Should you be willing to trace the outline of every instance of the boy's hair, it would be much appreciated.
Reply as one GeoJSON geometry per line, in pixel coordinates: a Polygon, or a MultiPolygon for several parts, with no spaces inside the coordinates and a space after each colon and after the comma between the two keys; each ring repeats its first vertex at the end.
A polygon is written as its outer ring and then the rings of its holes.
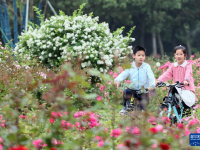
{"type": "Polygon", "coordinates": [[[138,51],[144,51],[146,54],[146,49],[144,47],[136,45],[135,47],[134,45],[133,52],[134,56],[138,51]]]}
{"type": "Polygon", "coordinates": [[[187,55],[186,49],[187,48],[181,45],[177,46],[174,48],[174,52],[175,54],[177,50],[180,49],[182,50],[185,55],[187,55]]]}

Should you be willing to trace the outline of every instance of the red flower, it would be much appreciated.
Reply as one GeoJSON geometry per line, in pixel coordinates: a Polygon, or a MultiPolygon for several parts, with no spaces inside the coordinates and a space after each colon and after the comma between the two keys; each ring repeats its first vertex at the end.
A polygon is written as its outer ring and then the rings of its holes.
{"type": "Polygon", "coordinates": [[[56,148],[52,148],[49,150],[56,150],[56,148]]]}
{"type": "Polygon", "coordinates": [[[184,127],[183,123],[178,123],[177,126],[179,129],[184,129],[184,127]]]}
{"type": "Polygon", "coordinates": [[[155,128],[150,128],[149,131],[154,134],[158,133],[157,132],[157,129],[155,128]]]}
{"type": "Polygon", "coordinates": [[[163,150],[170,150],[170,145],[167,143],[163,143],[165,142],[161,143],[160,143],[159,147],[163,150]]]}
{"type": "Polygon", "coordinates": [[[29,149],[21,145],[17,146],[7,149],[10,150],[27,150],[29,149]]]}
{"type": "Polygon", "coordinates": [[[124,144],[125,146],[130,147],[136,147],[140,146],[141,143],[140,142],[137,138],[135,141],[136,142],[134,142],[130,140],[126,140],[124,144]]]}

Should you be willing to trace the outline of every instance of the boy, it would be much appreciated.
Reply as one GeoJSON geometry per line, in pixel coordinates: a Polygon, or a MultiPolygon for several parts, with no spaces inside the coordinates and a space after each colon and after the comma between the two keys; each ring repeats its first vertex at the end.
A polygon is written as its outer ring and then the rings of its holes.
{"type": "Polygon", "coordinates": [[[118,77],[114,79],[114,85],[118,88],[120,84],[120,82],[129,77],[131,81],[131,83],[128,88],[124,91],[123,97],[124,107],[120,112],[121,113],[127,112],[126,111],[126,104],[127,102],[130,103],[130,100],[133,95],[135,100],[136,99],[139,103],[140,110],[145,110],[147,105],[149,101],[149,97],[148,93],[141,94],[137,94],[136,90],[138,90],[144,87],[146,90],[147,88],[149,92],[155,88],[155,78],[150,66],[150,65],[144,62],[145,58],[145,54],[146,50],[144,47],[139,46],[135,46],[133,49],[133,53],[132,57],[136,60],[134,62],[133,60],[132,67],[129,69],[127,69],[121,73],[118,77]]]}

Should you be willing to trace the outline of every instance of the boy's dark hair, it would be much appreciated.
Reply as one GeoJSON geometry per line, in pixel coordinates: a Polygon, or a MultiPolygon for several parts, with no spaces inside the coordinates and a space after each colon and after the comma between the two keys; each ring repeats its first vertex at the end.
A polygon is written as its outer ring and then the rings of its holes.
{"type": "Polygon", "coordinates": [[[144,47],[136,45],[135,47],[134,45],[133,52],[134,56],[138,51],[144,51],[146,54],[146,49],[144,47]]]}
{"type": "Polygon", "coordinates": [[[181,45],[177,46],[174,48],[174,52],[175,54],[177,50],[180,49],[182,50],[185,55],[187,55],[186,49],[187,48],[181,45]]]}

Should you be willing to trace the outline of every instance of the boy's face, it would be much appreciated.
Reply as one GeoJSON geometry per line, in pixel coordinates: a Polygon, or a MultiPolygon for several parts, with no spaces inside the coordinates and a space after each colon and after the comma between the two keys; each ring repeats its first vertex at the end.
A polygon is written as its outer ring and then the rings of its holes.
{"type": "Polygon", "coordinates": [[[140,64],[143,63],[144,59],[145,61],[145,52],[142,50],[141,50],[137,51],[138,52],[134,55],[135,54],[132,55],[135,60],[135,62],[140,64]]]}

